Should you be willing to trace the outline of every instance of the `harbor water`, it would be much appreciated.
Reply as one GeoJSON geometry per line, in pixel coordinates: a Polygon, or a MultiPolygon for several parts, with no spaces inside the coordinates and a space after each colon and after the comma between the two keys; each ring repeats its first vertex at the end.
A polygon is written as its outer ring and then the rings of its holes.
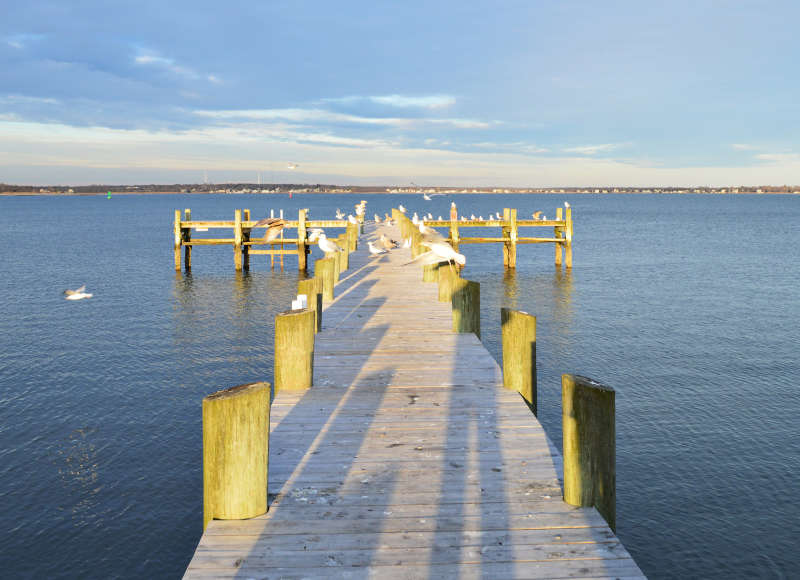
{"type": "MultiPolygon", "coordinates": [[[[0,575],[9,578],[176,578],[184,572],[202,531],[201,399],[216,390],[258,380],[272,381],[273,317],[291,303],[298,277],[296,257],[286,257],[284,270],[269,268],[269,256],[252,256],[250,273],[235,273],[231,246],[195,248],[192,274],[173,271],[172,224],[175,209],[191,208],[193,219],[232,219],[235,208],[250,208],[255,219],[281,209],[294,220],[299,208],[311,208],[311,219],[328,219],[365,198],[368,217],[402,203],[412,211],[448,216],[451,199],[463,214],[487,217],[507,207],[518,208],[521,220],[539,209],[552,218],[565,200],[572,204],[575,227],[573,270],[555,269],[553,244],[519,245],[516,271],[503,271],[501,244],[462,245],[467,261],[464,277],[481,283],[482,341],[500,361],[500,306],[514,307],[536,315],[540,419],[551,438],[561,446],[560,374],[576,372],[616,388],[618,535],[646,575],[652,578],[791,578],[800,570],[800,506],[795,500],[800,462],[800,391],[800,291],[797,243],[800,238],[800,196],[728,195],[453,195],[424,200],[421,195],[293,195],[153,195],[0,197],[0,495],[4,517],[0,555],[0,575]],[[66,301],[62,291],[85,284],[91,300],[66,301]]],[[[461,236],[479,235],[486,230],[461,229],[461,236]]]]}

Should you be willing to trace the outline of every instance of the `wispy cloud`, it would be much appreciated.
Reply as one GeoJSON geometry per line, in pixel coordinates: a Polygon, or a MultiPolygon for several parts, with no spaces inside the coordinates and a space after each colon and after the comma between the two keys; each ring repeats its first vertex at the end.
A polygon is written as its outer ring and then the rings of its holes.
{"type": "Polygon", "coordinates": [[[569,153],[575,153],[581,155],[595,155],[599,153],[606,152],[619,148],[621,144],[601,144],[597,145],[591,145],[563,148],[562,151],[569,153]]]}
{"type": "Polygon", "coordinates": [[[177,63],[174,59],[162,56],[156,52],[151,50],[139,48],[138,53],[133,59],[134,63],[139,66],[150,67],[167,71],[184,78],[192,80],[204,80],[216,84],[222,83],[221,79],[215,75],[206,73],[200,73],[189,67],[177,63]]]}
{"type": "Polygon", "coordinates": [[[763,153],[755,155],[755,158],[759,160],[775,163],[792,163],[790,164],[800,163],[800,153],[786,152],[784,153],[763,153]]]}
{"type": "Polygon", "coordinates": [[[31,43],[39,41],[43,39],[45,35],[39,34],[15,34],[4,38],[5,43],[15,49],[20,50],[27,48],[31,43]]]}
{"type": "Polygon", "coordinates": [[[12,105],[15,104],[35,104],[39,105],[44,104],[56,105],[60,103],[59,99],[27,96],[25,95],[9,94],[7,95],[0,95],[0,103],[12,105]]]}
{"type": "Polygon", "coordinates": [[[353,104],[363,102],[367,102],[391,107],[407,109],[405,108],[440,109],[452,106],[457,102],[455,96],[438,94],[432,95],[413,96],[395,94],[391,95],[365,96],[348,96],[344,97],[323,99],[322,102],[346,104],[353,104]]]}
{"type": "Polygon", "coordinates": [[[731,148],[735,150],[745,151],[749,151],[758,150],[759,148],[755,146],[749,144],[745,144],[737,143],[735,144],[731,144],[731,148]]]}

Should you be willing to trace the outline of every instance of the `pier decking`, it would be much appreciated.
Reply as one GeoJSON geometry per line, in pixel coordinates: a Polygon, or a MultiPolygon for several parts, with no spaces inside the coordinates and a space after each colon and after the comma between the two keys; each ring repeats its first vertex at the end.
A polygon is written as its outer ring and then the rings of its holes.
{"type": "MultiPolygon", "coordinates": [[[[450,304],[437,302],[437,285],[424,283],[418,265],[401,266],[409,260],[409,250],[397,250],[372,259],[363,242],[336,288],[336,298],[324,308],[322,332],[316,335],[313,387],[305,392],[277,392],[271,408],[269,451],[269,512],[250,520],[210,521],[184,577],[190,578],[510,578],[643,577],[640,570],[595,508],[574,508],[562,500],[560,456],[518,393],[503,389],[501,370],[474,334],[453,334],[450,304]]],[[[369,226],[366,239],[383,230],[398,238],[397,229],[369,226]]]]}

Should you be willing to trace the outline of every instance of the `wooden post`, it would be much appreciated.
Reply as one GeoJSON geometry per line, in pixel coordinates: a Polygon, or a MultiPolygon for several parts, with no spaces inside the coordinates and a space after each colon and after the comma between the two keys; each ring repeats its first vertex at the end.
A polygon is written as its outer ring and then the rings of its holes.
{"type": "MultiPolygon", "coordinates": [[[[251,230],[248,226],[248,228],[243,228],[243,234],[242,232],[243,240],[242,248],[243,260],[243,267],[245,271],[249,271],[250,262],[250,258],[249,254],[250,246],[245,244],[245,243],[250,241],[251,234],[251,230]]],[[[250,221],[250,209],[243,209],[243,219],[246,223],[250,221]]]]}
{"type": "Polygon", "coordinates": [[[234,232],[234,255],[235,271],[242,271],[242,218],[242,213],[240,209],[235,209],[234,232]]]}
{"type": "MultiPolygon", "coordinates": [[[[562,242],[555,242],[555,266],[562,266],[562,242]]],[[[554,238],[563,238],[563,229],[558,226],[554,226],[554,238]]],[[[563,218],[562,208],[560,206],[556,211],[556,220],[562,220],[563,218]]]]}
{"type": "Polygon", "coordinates": [[[181,218],[181,214],[180,210],[175,210],[174,225],[174,257],[175,271],[181,271],[181,251],[182,239],[181,218]]]}
{"type": "Polygon", "coordinates": [[[322,280],[318,275],[313,278],[298,281],[298,295],[305,294],[308,299],[308,308],[315,311],[315,332],[321,331],[322,327],[322,280]]]}
{"type": "Polygon", "coordinates": [[[566,230],[565,235],[566,239],[565,248],[565,267],[571,269],[572,267],[572,248],[573,226],[571,209],[569,206],[566,210],[566,230]]]}
{"type": "Polygon", "coordinates": [[[510,240],[508,247],[508,268],[516,268],[517,248],[518,229],[517,222],[517,208],[510,208],[508,211],[508,229],[510,240]]]}
{"type": "MultiPolygon", "coordinates": [[[[191,242],[191,227],[182,227],[182,242],[184,242],[184,266],[187,272],[191,270],[192,245],[186,245],[185,242],[191,242]]],[[[187,207],[184,211],[184,222],[191,222],[191,210],[187,207]]]]}
{"type": "Polygon", "coordinates": [[[449,268],[449,262],[441,262],[437,263],[428,265],[424,265],[422,270],[423,272],[422,282],[439,282],[439,268],[449,268]]]}
{"type": "Polygon", "coordinates": [[[474,332],[480,339],[480,284],[475,282],[459,278],[455,284],[451,302],[452,306],[453,325],[452,328],[454,332],[463,333],[474,332]]]}
{"type": "Polygon", "coordinates": [[[446,266],[442,266],[439,271],[439,280],[438,278],[439,287],[438,302],[444,302],[451,303],[454,290],[456,283],[460,279],[460,275],[457,269],[448,263],[446,266]]]}
{"type": "Polygon", "coordinates": [[[456,252],[458,252],[459,248],[458,212],[455,204],[451,204],[450,217],[450,228],[449,233],[450,243],[456,252]]]}
{"type": "Polygon", "coordinates": [[[334,277],[335,267],[335,258],[325,258],[316,260],[315,265],[315,277],[319,277],[322,281],[322,286],[323,302],[330,302],[334,300],[334,289],[335,281],[334,277]]]}
{"type": "Polygon", "coordinates": [[[616,532],[615,495],[615,390],[583,376],[564,374],[562,378],[562,412],[564,483],[564,501],[572,505],[581,506],[594,506],[605,519],[612,530],[616,532]]]}
{"type": "Polygon", "coordinates": [[[357,250],[358,244],[358,225],[348,223],[346,228],[347,238],[347,243],[346,250],[349,252],[353,252],[357,250]]]}
{"type": "Polygon", "coordinates": [[[311,387],[313,376],[313,366],[315,315],[313,310],[307,308],[302,310],[286,311],[275,316],[274,376],[276,394],[284,390],[303,390],[311,387]]]}
{"type": "Polygon", "coordinates": [[[243,519],[255,517],[267,511],[268,458],[270,399],[270,385],[264,382],[256,382],[219,391],[204,398],[202,402],[203,474],[203,494],[204,498],[203,523],[204,531],[211,519],[243,519]]]}
{"type": "Polygon", "coordinates": [[[339,235],[336,240],[337,244],[345,250],[342,252],[338,252],[339,257],[340,261],[340,274],[345,271],[349,269],[349,237],[347,233],[339,235]]]}
{"type": "Polygon", "coordinates": [[[536,317],[524,312],[507,308],[501,308],[502,358],[504,388],[518,391],[528,404],[534,415],[538,416],[537,399],[536,354],[536,317]]]}
{"type": "MultiPolygon", "coordinates": [[[[300,271],[306,272],[307,268],[307,248],[306,239],[307,235],[306,228],[306,209],[300,209],[298,214],[297,243],[298,266],[300,271]]],[[[282,244],[280,249],[283,249],[282,244]]]]}
{"type": "Polygon", "coordinates": [[[429,249],[421,244],[422,240],[422,235],[418,228],[412,224],[412,229],[410,230],[411,242],[411,255],[412,259],[417,257],[422,254],[429,250],[429,249]]]}

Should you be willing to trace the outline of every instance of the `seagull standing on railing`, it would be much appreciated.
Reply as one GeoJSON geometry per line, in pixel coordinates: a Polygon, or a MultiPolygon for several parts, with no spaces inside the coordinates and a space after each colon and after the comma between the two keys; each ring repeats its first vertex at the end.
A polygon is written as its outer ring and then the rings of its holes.
{"type": "Polygon", "coordinates": [[[570,208],[570,206],[569,202],[565,201],[564,204],[564,205],[566,208],[570,208]]]}
{"type": "Polygon", "coordinates": [[[352,224],[358,225],[358,220],[353,216],[351,214],[347,216],[348,221],[352,224]]]}
{"type": "Polygon", "coordinates": [[[338,207],[335,214],[337,219],[341,220],[342,219],[346,216],[345,215],[338,207]]]}
{"type": "Polygon", "coordinates": [[[398,210],[403,213],[406,213],[406,208],[401,204],[398,205],[398,210]]]}
{"type": "Polygon", "coordinates": [[[381,223],[381,219],[379,215],[376,212],[374,215],[374,220],[376,224],[380,224],[381,223]]]}
{"type": "Polygon", "coordinates": [[[327,239],[326,235],[323,231],[322,233],[317,234],[319,248],[325,253],[326,257],[329,257],[329,254],[334,254],[338,252],[342,252],[345,251],[334,242],[327,239]]]}
{"type": "Polygon", "coordinates": [[[533,212],[532,216],[534,220],[539,220],[542,213],[541,209],[540,211],[533,212]]]}

